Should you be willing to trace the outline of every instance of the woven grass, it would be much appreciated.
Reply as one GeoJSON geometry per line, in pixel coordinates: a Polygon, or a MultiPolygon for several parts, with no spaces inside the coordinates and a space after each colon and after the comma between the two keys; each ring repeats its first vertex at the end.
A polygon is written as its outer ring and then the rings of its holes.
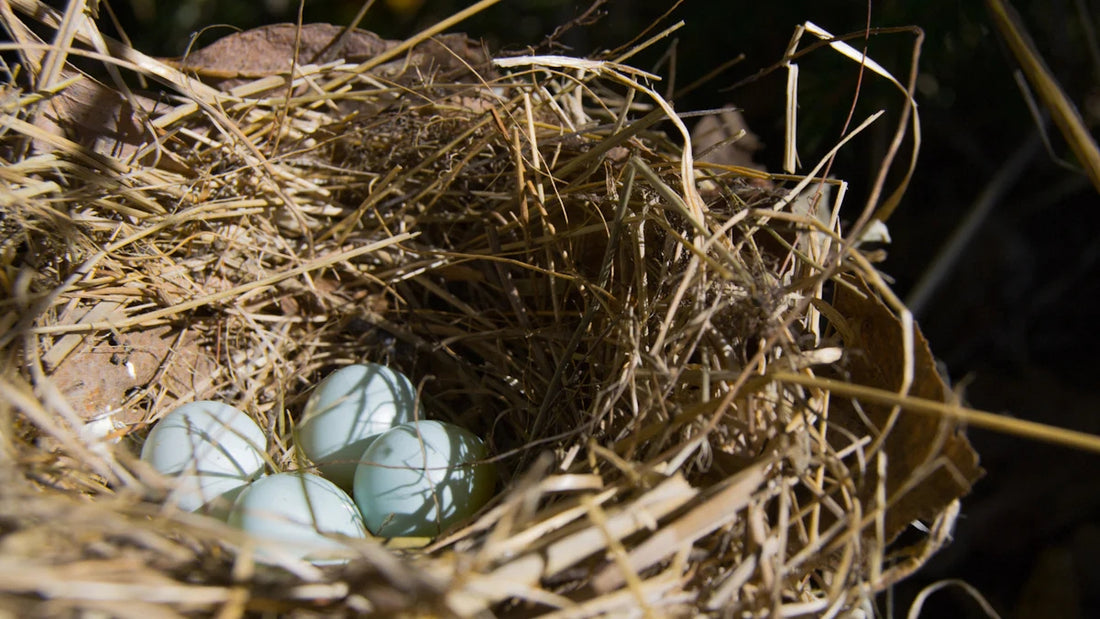
{"type": "MultiPolygon", "coordinates": [[[[874,594],[915,570],[947,540],[959,502],[979,469],[953,417],[903,415],[901,406],[954,410],[924,342],[869,260],[838,225],[845,184],[814,209],[825,180],[693,161],[686,126],[654,89],[655,78],[619,59],[516,57],[499,60],[460,36],[382,43],[357,59],[338,28],[313,27],[310,33],[339,43],[327,57],[257,74],[225,69],[225,51],[164,63],[104,37],[79,9],[62,16],[30,0],[11,4],[44,24],[60,45],[45,46],[13,11],[1,14],[22,58],[4,87],[1,279],[8,296],[0,305],[0,607],[17,615],[101,613],[122,616],[397,613],[534,615],[846,615],[870,613],[874,594]],[[295,423],[311,387],[335,367],[365,360],[386,363],[414,377],[431,416],[460,424],[485,438],[502,475],[496,498],[473,521],[432,539],[367,540],[348,566],[320,569],[306,563],[256,564],[249,541],[220,522],[160,505],[167,485],[133,456],[151,424],[178,403],[198,399],[226,400],[251,414],[268,433],[271,471],[310,466],[292,447],[295,423]],[[153,81],[165,94],[147,98],[110,77],[123,72],[153,81]],[[106,83],[95,83],[66,63],[68,55],[103,65],[106,83]]],[[[302,42],[297,27],[264,31],[302,42]]]]}

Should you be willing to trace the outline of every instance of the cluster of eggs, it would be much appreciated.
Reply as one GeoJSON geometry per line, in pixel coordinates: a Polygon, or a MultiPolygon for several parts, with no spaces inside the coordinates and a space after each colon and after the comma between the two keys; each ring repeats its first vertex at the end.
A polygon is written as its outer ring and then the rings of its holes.
{"type": "Polygon", "coordinates": [[[260,558],[295,557],[322,563],[341,552],[339,537],[364,538],[369,533],[384,537],[430,537],[475,513],[491,496],[496,478],[483,441],[467,430],[445,422],[425,420],[413,384],[402,374],[378,363],[346,366],[325,378],[308,399],[296,435],[297,444],[323,476],[300,471],[264,475],[266,439],[262,430],[248,415],[229,405],[213,401],[198,401],[181,406],[156,423],[145,442],[141,457],[160,473],[178,478],[168,500],[182,509],[219,516],[265,544],[257,551],[260,558]]]}

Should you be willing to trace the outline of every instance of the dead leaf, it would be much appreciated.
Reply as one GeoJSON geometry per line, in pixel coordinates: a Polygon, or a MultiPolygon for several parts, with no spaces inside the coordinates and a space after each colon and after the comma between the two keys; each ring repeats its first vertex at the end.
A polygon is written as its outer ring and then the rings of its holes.
{"type": "Polygon", "coordinates": [[[692,144],[695,157],[702,162],[764,170],[764,167],[754,162],[754,154],[764,146],[758,136],[749,130],[742,114],[737,109],[727,109],[720,112],[703,116],[692,130],[692,144]]]}
{"type": "MultiPolygon", "coordinates": [[[[215,368],[215,362],[189,333],[180,339],[178,330],[169,325],[147,329],[130,331],[110,336],[69,334],[58,340],[43,356],[53,381],[82,419],[91,420],[118,411],[114,419],[125,424],[141,422],[142,412],[136,407],[120,409],[133,390],[147,387],[155,380],[158,393],[163,389],[164,395],[158,402],[161,407],[172,408],[177,400],[202,399],[210,395],[215,368]]],[[[93,308],[81,319],[95,321],[107,310],[93,308]]]]}
{"type": "MultiPolygon", "coordinates": [[[[918,519],[931,520],[954,500],[968,493],[973,483],[983,475],[976,455],[962,428],[955,423],[902,411],[884,446],[887,457],[886,492],[889,501],[895,501],[886,514],[886,538],[891,541],[911,522],[918,519]],[[902,487],[911,482],[915,475],[927,475],[907,491],[902,487]]],[[[902,324],[895,314],[860,280],[857,285],[862,295],[839,285],[833,307],[848,321],[854,341],[847,341],[849,380],[854,383],[894,391],[900,389],[903,372],[902,324]]],[[[938,372],[928,342],[914,325],[915,371],[910,396],[936,401],[947,401],[952,396],[938,372]]],[[[838,413],[830,417],[831,422],[840,423],[857,435],[865,435],[867,430],[848,401],[836,398],[830,410],[838,413]]],[[[863,403],[861,408],[879,429],[885,426],[890,413],[890,407],[863,403]]],[[[862,486],[862,499],[868,504],[872,502],[877,480],[872,470],[867,482],[862,486]]]]}
{"type": "MultiPolygon", "coordinates": [[[[231,34],[180,59],[158,59],[166,64],[190,72],[226,91],[259,78],[287,73],[294,64],[317,64],[342,59],[351,64],[367,60],[402,43],[383,39],[372,32],[354,29],[341,36],[344,28],[328,24],[277,24],[231,34]]],[[[67,65],[62,69],[58,83],[70,82],[47,102],[35,119],[36,126],[50,134],[63,136],[94,152],[125,160],[154,139],[146,120],[158,103],[152,98],[135,94],[126,96],[67,65]]],[[[439,35],[417,45],[404,56],[373,69],[371,73],[402,83],[425,81],[432,78],[479,83],[482,76],[491,80],[490,57],[481,44],[460,34],[439,35]]],[[[33,77],[40,69],[43,53],[32,51],[47,48],[46,44],[16,19],[16,37],[24,42],[24,63],[33,77]]],[[[187,172],[186,166],[165,156],[165,151],[158,149],[139,162],[178,172],[187,172]]],[[[34,139],[35,148],[42,153],[57,150],[48,140],[34,139]]],[[[471,105],[484,105],[475,99],[471,105]]]]}
{"type": "Polygon", "coordinates": [[[195,71],[201,79],[221,82],[220,87],[228,89],[245,82],[272,75],[288,72],[295,60],[298,65],[327,63],[341,58],[349,62],[356,62],[375,56],[388,48],[388,43],[373,33],[356,29],[340,40],[341,27],[328,24],[307,24],[300,29],[294,24],[276,24],[235,33],[223,37],[214,42],[179,59],[162,59],[184,71],[195,71]]]}
{"type": "MultiPolygon", "coordinates": [[[[152,134],[140,119],[146,118],[155,105],[153,100],[135,94],[128,100],[119,93],[88,76],[71,69],[62,70],[63,79],[76,80],[48,101],[35,119],[35,125],[55,135],[65,136],[88,150],[125,161],[135,154],[139,147],[152,141],[152,134]]],[[[35,140],[35,149],[44,152],[55,150],[52,146],[40,140],[35,140]]],[[[139,163],[152,163],[151,155],[139,163]]]]}
{"type": "MultiPolygon", "coordinates": [[[[386,40],[369,31],[354,29],[341,36],[345,28],[329,24],[317,23],[298,26],[294,24],[279,24],[266,26],[228,35],[182,58],[162,60],[185,71],[193,71],[202,79],[215,83],[225,91],[258,78],[287,73],[293,65],[322,64],[342,59],[349,63],[363,62],[398,45],[401,41],[386,40]]],[[[478,43],[460,34],[448,34],[435,37],[412,48],[408,56],[379,66],[371,72],[394,80],[404,76],[419,80],[435,71],[454,72],[470,75],[470,67],[488,69],[489,56],[478,43]]]]}
{"type": "MultiPolygon", "coordinates": [[[[135,153],[139,145],[148,143],[153,137],[142,121],[155,106],[154,100],[132,93],[129,98],[69,65],[65,65],[52,85],[64,85],[44,102],[33,119],[35,126],[52,135],[63,136],[91,151],[125,160],[135,153]]],[[[5,23],[14,39],[20,43],[19,50],[29,79],[37,81],[49,45],[12,14],[5,23]]],[[[33,139],[33,147],[38,152],[51,152],[56,148],[41,137],[33,139]]]]}

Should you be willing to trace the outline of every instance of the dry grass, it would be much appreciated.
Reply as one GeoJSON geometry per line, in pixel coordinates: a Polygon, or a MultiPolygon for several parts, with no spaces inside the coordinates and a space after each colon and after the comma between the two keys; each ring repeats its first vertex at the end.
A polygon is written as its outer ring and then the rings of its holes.
{"type": "Polygon", "coordinates": [[[0,307],[0,605],[18,615],[101,611],[114,615],[401,612],[590,615],[833,615],[870,609],[873,594],[918,568],[948,538],[960,497],[979,471],[952,418],[962,413],[935,374],[924,340],[857,244],[860,230],[843,235],[837,222],[845,185],[814,215],[807,200],[823,181],[692,161],[688,130],[642,72],[618,62],[552,57],[509,58],[493,64],[477,46],[425,36],[362,60],[295,64],[294,72],[237,79],[216,89],[177,69],[101,37],[76,3],[61,17],[28,0],[15,3],[55,30],[62,47],[45,47],[5,8],[22,62],[4,88],[0,277],[8,295],[0,307]],[[306,466],[292,448],[294,423],[311,386],[335,367],[362,360],[385,362],[414,377],[433,416],[456,422],[486,438],[504,474],[498,495],[476,520],[435,540],[366,541],[346,568],[321,570],[308,564],[256,566],[241,534],[208,519],[159,506],[165,486],[131,455],[149,425],[179,402],[208,398],[235,403],[267,429],[272,470],[306,466]],[[161,83],[172,93],[155,104],[121,85],[96,86],[66,66],[70,54],[161,83]],[[120,141],[109,139],[110,121],[100,120],[92,133],[65,124],[92,96],[107,96],[116,112],[131,103],[136,127],[120,141]],[[122,442],[114,449],[81,429],[106,412],[122,442]],[[930,529],[891,544],[918,518],[930,529]],[[911,418],[900,410],[923,406],[940,416],[911,418]]]}

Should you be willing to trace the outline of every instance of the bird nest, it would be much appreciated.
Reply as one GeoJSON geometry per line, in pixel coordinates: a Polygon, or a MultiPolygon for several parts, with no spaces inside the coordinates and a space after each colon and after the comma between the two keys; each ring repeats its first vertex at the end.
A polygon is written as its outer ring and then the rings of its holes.
{"type": "Polygon", "coordinates": [[[89,17],[24,0],[10,4],[38,22],[33,28],[6,8],[1,16],[21,55],[4,88],[1,275],[7,298],[0,303],[0,606],[15,614],[290,613],[426,612],[443,615],[825,615],[870,613],[874,594],[911,573],[946,541],[960,498],[978,474],[976,458],[955,422],[912,413],[952,405],[923,339],[853,236],[842,234],[837,217],[844,183],[693,160],[688,129],[654,87],[656,78],[618,59],[588,60],[551,56],[494,58],[477,43],[433,29],[402,43],[332,26],[273,26],[230,36],[181,60],[156,60],[100,34],[89,17]],[[267,431],[270,471],[310,467],[293,448],[293,431],[311,387],[336,367],[363,361],[383,362],[413,377],[430,416],[463,425],[485,439],[502,476],[494,499],[473,519],[432,539],[372,539],[356,544],[357,558],[340,567],[256,563],[249,539],[219,521],[161,504],[169,485],[134,456],[150,425],[181,402],[213,398],[241,407],[267,431]],[[155,81],[162,94],[139,95],[122,75],[155,81]],[[100,82],[78,71],[69,60],[102,74],[100,82]]]}

